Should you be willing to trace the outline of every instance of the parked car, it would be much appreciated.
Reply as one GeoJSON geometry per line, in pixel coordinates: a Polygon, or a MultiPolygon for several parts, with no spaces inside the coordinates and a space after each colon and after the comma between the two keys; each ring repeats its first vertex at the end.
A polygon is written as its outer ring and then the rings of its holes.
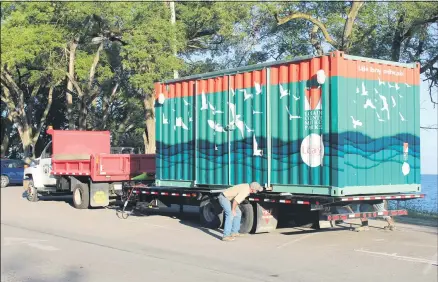
{"type": "Polygon", "coordinates": [[[22,185],[23,183],[23,177],[25,162],[21,160],[3,159],[1,159],[1,165],[0,163],[1,171],[1,188],[7,187],[7,186],[11,184],[22,185]]]}

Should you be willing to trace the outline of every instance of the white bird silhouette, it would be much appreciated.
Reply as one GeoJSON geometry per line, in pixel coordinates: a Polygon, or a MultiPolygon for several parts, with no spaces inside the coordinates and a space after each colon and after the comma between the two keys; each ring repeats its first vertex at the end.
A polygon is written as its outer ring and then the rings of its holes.
{"type": "Polygon", "coordinates": [[[360,92],[359,87],[357,87],[356,90],[356,94],[359,94],[360,92]]]}
{"type": "Polygon", "coordinates": [[[180,127],[184,129],[184,130],[188,130],[188,128],[184,123],[182,119],[182,117],[178,117],[176,118],[176,122],[174,128],[175,129],[177,128],[175,127],[180,127]]]}
{"type": "Polygon", "coordinates": [[[256,82],[254,82],[255,84],[255,88],[256,94],[255,92],[256,96],[262,94],[262,89],[260,83],[256,82]]]}
{"type": "Polygon", "coordinates": [[[248,100],[249,99],[253,98],[253,94],[247,93],[246,89],[242,89],[244,90],[239,90],[242,91],[244,94],[244,101],[248,100]]]}
{"type": "Polygon", "coordinates": [[[353,125],[354,129],[355,128],[358,126],[362,126],[363,125],[361,121],[357,120],[355,120],[353,116],[351,116],[353,125]]]}
{"type": "Polygon", "coordinates": [[[289,116],[289,120],[296,119],[300,119],[301,117],[302,116],[293,115],[290,113],[288,108],[286,105],[286,109],[289,116]]]}
{"type": "Polygon", "coordinates": [[[398,84],[399,83],[395,83],[395,88],[397,92],[400,88],[398,84]]]}
{"type": "Polygon", "coordinates": [[[230,110],[231,114],[231,120],[229,125],[236,125],[236,126],[239,130],[241,133],[242,137],[244,137],[244,125],[243,121],[240,120],[240,115],[237,115],[236,112],[236,108],[235,104],[231,103],[228,103],[229,105],[230,110]]]}
{"type": "Polygon", "coordinates": [[[163,118],[163,124],[169,124],[169,122],[167,118],[165,117],[164,113],[162,114],[163,118]]]}
{"type": "Polygon", "coordinates": [[[356,104],[356,100],[352,100],[354,101],[352,102],[356,104]]]}
{"type": "Polygon", "coordinates": [[[235,96],[235,89],[234,91],[231,87],[229,90],[231,92],[232,96],[235,96]]]}
{"type": "Polygon", "coordinates": [[[219,150],[218,149],[218,148],[215,144],[215,151],[219,150]]]}
{"type": "Polygon", "coordinates": [[[376,111],[377,118],[378,116],[378,121],[380,122],[384,122],[383,118],[382,120],[380,116],[376,111]]]}
{"type": "Polygon", "coordinates": [[[183,99],[185,106],[189,106],[191,104],[189,102],[184,99],[183,99]]]}
{"type": "Polygon", "coordinates": [[[289,95],[289,91],[284,89],[280,83],[280,99],[282,99],[284,97],[289,95]]]}
{"type": "Polygon", "coordinates": [[[385,111],[387,112],[387,116],[388,120],[390,119],[389,108],[389,106],[387,102],[387,98],[385,96],[379,95],[380,99],[382,100],[383,106],[381,109],[381,111],[385,111]]]}
{"type": "Polygon", "coordinates": [[[407,121],[401,113],[399,111],[399,113],[401,121],[404,121],[402,122],[407,121]]]}
{"type": "Polygon", "coordinates": [[[249,128],[245,123],[245,126],[247,130],[247,132],[254,132],[254,129],[249,128]]]}
{"type": "Polygon", "coordinates": [[[295,97],[297,96],[293,95],[294,100],[296,101],[300,99],[300,97],[295,97]]]}
{"type": "Polygon", "coordinates": [[[381,85],[385,85],[385,82],[381,81],[380,78],[381,77],[378,77],[379,83],[379,87],[381,85]]]}
{"type": "Polygon", "coordinates": [[[402,98],[403,98],[403,96],[399,94],[399,97],[402,98]]]}
{"type": "Polygon", "coordinates": [[[388,88],[394,88],[396,86],[391,85],[388,81],[388,88]]]}
{"type": "Polygon", "coordinates": [[[360,95],[365,96],[369,95],[368,94],[368,92],[365,88],[364,82],[362,82],[362,94],[360,95]]]}
{"type": "Polygon", "coordinates": [[[375,94],[378,94],[379,93],[377,89],[375,88],[374,87],[375,94]]]}
{"type": "Polygon", "coordinates": [[[256,141],[256,137],[257,136],[253,135],[253,156],[262,156],[263,152],[263,150],[261,150],[258,148],[257,139],[256,141]]]}
{"type": "Polygon", "coordinates": [[[192,122],[193,120],[191,116],[189,118],[189,122],[192,122]]]}
{"type": "Polygon", "coordinates": [[[201,98],[201,109],[200,109],[201,111],[209,109],[208,108],[208,104],[206,96],[204,92],[205,91],[202,91],[201,98]]]}
{"type": "Polygon", "coordinates": [[[396,102],[393,96],[391,96],[392,102],[392,107],[395,107],[396,106],[396,102]]]}
{"type": "Polygon", "coordinates": [[[373,109],[377,109],[376,108],[372,102],[371,99],[367,99],[365,105],[364,103],[364,108],[367,109],[369,107],[373,109]]]}
{"type": "Polygon", "coordinates": [[[219,124],[212,120],[208,120],[207,122],[208,122],[209,127],[213,129],[214,131],[219,132],[225,132],[224,128],[219,124]]]}
{"type": "Polygon", "coordinates": [[[209,102],[208,102],[210,110],[213,112],[213,115],[223,113],[223,111],[216,110],[214,106],[209,102]]]}
{"type": "Polygon", "coordinates": [[[405,84],[407,88],[412,87],[407,83],[405,83],[405,84]]]}

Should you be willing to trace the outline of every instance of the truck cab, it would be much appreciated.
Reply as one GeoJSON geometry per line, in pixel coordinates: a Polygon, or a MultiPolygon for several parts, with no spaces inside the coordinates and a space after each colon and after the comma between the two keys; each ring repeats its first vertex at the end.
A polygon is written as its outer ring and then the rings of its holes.
{"type": "Polygon", "coordinates": [[[26,190],[30,186],[37,189],[42,192],[50,192],[56,190],[56,186],[57,180],[55,176],[51,174],[52,166],[52,142],[49,142],[44,149],[39,157],[31,161],[30,165],[24,169],[24,184],[26,190]]]}

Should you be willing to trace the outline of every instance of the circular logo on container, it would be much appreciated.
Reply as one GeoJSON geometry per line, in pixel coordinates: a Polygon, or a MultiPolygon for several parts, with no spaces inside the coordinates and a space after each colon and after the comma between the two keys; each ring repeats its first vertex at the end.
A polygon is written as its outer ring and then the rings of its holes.
{"type": "Polygon", "coordinates": [[[324,147],[323,143],[322,136],[315,134],[311,134],[304,138],[301,144],[300,153],[302,159],[304,163],[311,167],[317,167],[322,165],[322,161],[324,156],[324,147]]]}
{"type": "Polygon", "coordinates": [[[402,172],[405,176],[409,174],[410,172],[410,165],[406,162],[404,162],[402,166],[402,172]]]}

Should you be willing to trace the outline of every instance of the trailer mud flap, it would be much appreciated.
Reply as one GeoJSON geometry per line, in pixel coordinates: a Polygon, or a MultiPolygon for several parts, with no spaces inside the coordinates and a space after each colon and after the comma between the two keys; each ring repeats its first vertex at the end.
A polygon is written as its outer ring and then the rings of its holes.
{"type": "Polygon", "coordinates": [[[278,208],[274,207],[264,206],[258,203],[256,204],[255,205],[256,219],[255,226],[256,224],[254,233],[259,233],[270,232],[276,229],[278,222],[278,208]]]}
{"type": "Polygon", "coordinates": [[[93,207],[104,207],[109,205],[109,184],[107,183],[90,183],[90,206],[93,207]]]}

